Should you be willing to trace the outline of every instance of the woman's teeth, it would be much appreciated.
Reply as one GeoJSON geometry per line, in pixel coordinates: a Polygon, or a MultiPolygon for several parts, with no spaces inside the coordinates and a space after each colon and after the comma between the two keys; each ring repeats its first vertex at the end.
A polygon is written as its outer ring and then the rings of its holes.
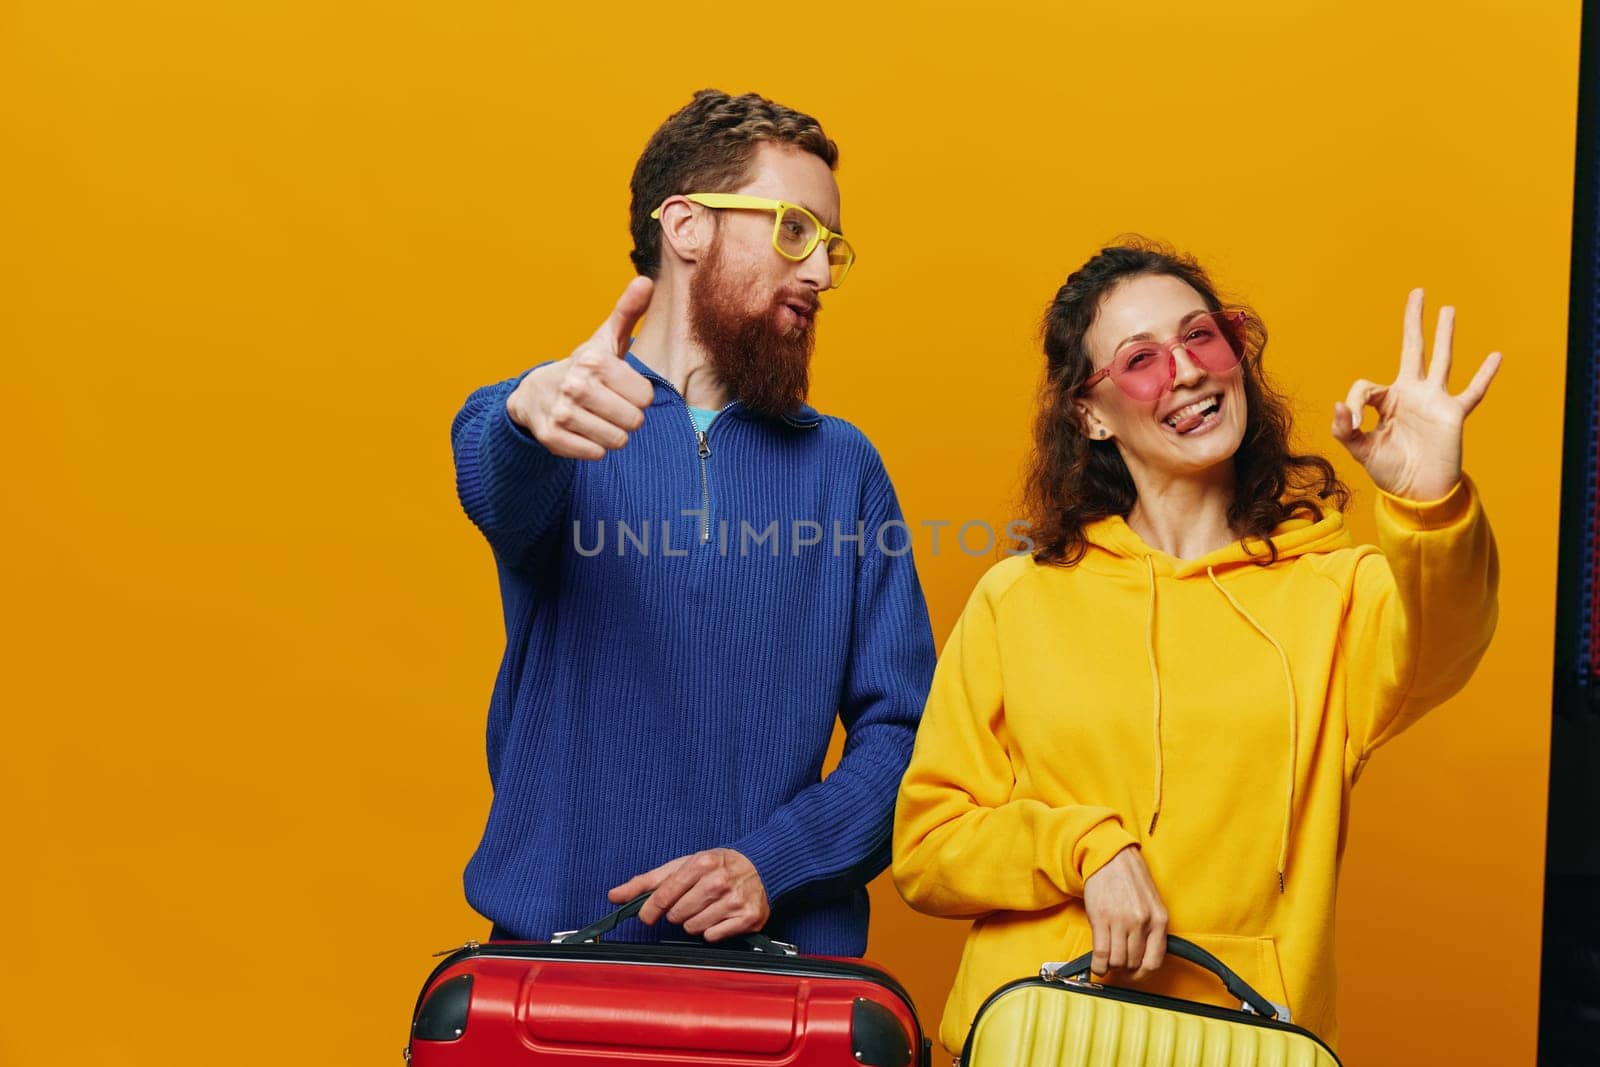
{"type": "Polygon", "coordinates": [[[1164,421],[1170,427],[1179,433],[1186,433],[1198,427],[1206,418],[1220,407],[1221,396],[1213,396],[1193,403],[1170,414],[1164,421]]]}

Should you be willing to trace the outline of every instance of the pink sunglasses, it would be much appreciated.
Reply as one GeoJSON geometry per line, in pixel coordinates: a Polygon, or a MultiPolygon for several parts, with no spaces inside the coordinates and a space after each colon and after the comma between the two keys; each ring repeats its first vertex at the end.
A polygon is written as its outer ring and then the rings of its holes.
{"type": "Polygon", "coordinates": [[[1240,363],[1247,313],[1239,308],[1194,313],[1182,323],[1179,335],[1165,342],[1146,340],[1130,341],[1120,348],[1109,364],[1088,377],[1080,388],[1084,393],[1108,376],[1127,396],[1140,401],[1154,400],[1170,389],[1176,375],[1175,349],[1182,347],[1191,361],[1210,372],[1219,373],[1230,370],[1240,363]]]}

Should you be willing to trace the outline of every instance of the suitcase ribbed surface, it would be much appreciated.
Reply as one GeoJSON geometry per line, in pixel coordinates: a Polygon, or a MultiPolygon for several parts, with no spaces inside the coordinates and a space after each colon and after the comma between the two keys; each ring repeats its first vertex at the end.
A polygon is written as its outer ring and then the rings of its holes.
{"type": "Polygon", "coordinates": [[[1313,1038],[1286,1030],[1166,1010],[1104,997],[1073,995],[1064,989],[1030,985],[1012,989],[992,1001],[977,1018],[965,1067],[1337,1067],[1338,1061],[1313,1038]]]}

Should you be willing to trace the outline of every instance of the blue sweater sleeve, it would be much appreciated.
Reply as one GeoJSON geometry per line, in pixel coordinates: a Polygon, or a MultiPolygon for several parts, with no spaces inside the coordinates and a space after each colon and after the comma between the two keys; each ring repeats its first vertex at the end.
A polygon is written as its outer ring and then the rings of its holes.
{"type": "Polygon", "coordinates": [[[486,537],[500,562],[516,570],[528,564],[545,534],[553,528],[566,507],[578,461],[553,455],[522,427],[514,423],[506,409],[506,400],[525,375],[473,391],[454,419],[451,430],[458,496],[467,515],[486,537]]]}
{"type": "Polygon", "coordinates": [[[878,551],[877,532],[885,522],[904,522],[893,488],[876,452],[867,446],[872,456],[863,491],[864,549],[858,560],[851,620],[851,651],[839,713],[847,734],[841,763],[823,780],[801,791],[760,827],[729,845],[754,863],[772,905],[825,896],[863,885],[888,866],[896,791],[909,762],[917,726],[929,691],[936,657],[928,614],[910,549],[911,537],[904,527],[886,532],[884,542],[892,550],[905,546],[903,555],[878,551]]]}

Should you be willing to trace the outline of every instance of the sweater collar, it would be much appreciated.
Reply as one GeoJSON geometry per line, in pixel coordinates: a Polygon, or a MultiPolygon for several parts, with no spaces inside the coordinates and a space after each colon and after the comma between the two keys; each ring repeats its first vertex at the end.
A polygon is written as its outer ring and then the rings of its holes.
{"type": "MultiPolygon", "coordinates": [[[[676,388],[637,357],[630,349],[625,358],[629,365],[652,381],[656,387],[656,395],[652,405],[666,403],[684,405],[687,401],[676,388]]],[[[782,422],[793,427],[806,429],[815,428],[821,421],[821,414],[809,404],[802,404],[779,417],[782,422]]],[[[749,410],[739,400],[732,400],[721,412],[752,421],[768,421],[765,417],[749,410]]]]}

